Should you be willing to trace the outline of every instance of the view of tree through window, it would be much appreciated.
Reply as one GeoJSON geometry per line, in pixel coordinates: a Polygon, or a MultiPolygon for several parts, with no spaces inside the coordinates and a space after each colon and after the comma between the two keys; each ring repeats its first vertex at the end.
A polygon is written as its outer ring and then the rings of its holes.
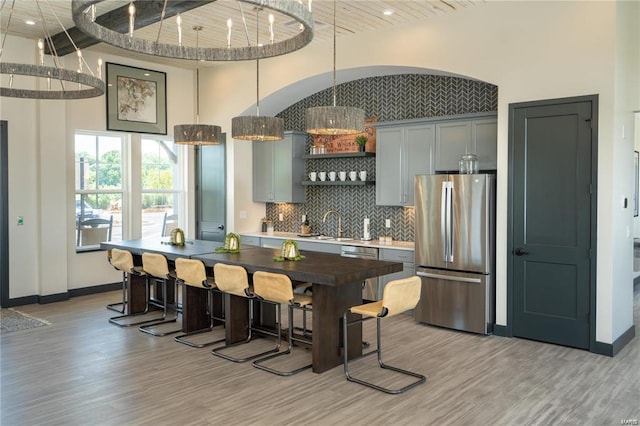
{"type": "Polygon", "coordinates": [[[181,182],[179,177],[178,156],[177,148],[172,141],[161,139],[142,139],[141,150],[142,213],[142,237],[168,235],[172,229],[176,227],[179,220],[179,207],[181,182]]]}
{"type": "Polygon", "coordinates": [[[122,138],[118,136],[113,136],[77,133],[75,138],[76,194],[75,208],[76,224],[76,239],[78,247],[96,247],[101,241],[110,240],[122,240],[122,200],[123,196],[122,155],[122,138]]]}

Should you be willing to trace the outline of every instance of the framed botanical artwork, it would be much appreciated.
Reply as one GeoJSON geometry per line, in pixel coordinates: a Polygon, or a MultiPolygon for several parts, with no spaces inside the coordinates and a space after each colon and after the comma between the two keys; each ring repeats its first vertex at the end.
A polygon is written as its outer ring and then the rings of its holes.
{"type": "Polygon", "coordinates": [[[167,134],[166,97],[166,73],[111,63],[106,62],[107,106],[107,130],[155,134],[167,134]]]}

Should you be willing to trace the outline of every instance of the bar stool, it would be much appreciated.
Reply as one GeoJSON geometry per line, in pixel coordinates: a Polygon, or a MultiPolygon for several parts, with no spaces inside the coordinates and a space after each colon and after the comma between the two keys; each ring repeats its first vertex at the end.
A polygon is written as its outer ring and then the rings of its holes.
{"type": "MultiPolygon", "coordinates": [[[[114,268],[123,272],[122,285],[122,301],[113,303],[107,304],[107,309],[112,310],[124,315],[126,308],[127,272],[122,268],[126,268],[127,266],[125,256],[121,255],[122,250],[116,249],[109,249],[107,252],[108,261],[114,268]],[[114,261],[113,254],[112,250],[115,250],[117,254],[117,257],[114,261]],[[117,306],[121,306],[121,309],[116,308],[117,306]],[[122,265],[123,260],[126,264],[122,265]]],[[[131,265],[133,265],[133,261],[131,259],[131,265]]]]}
{"type": "Polygon", "coordinates": [[[166,257],[160,254],[144,252],[142,256],[143,269],[147,276],[147,290],[152,283],[160,284],[162,291],[162,301],[160,305],[148,298],[148,304],[152,304],[163,309],[163,315],[156,320],[140,327],[139,331],[156,336],[164,336],[182,331],[182,328],[166,331],[162,331],[154,330],[153,327],[162,324],[176,322],[178,317],[177,306],[176,301],[176,315],[172,318],[167,317],[168,310],[167,291],[167,280],[175,281],[175,274],[169,271],[168,263],[166,257]]]}
{"type": "MultiPolygon", "coordinates": [[[[130,285],[131,276],[136,275],[141,277],[146,275],[142,267],[138,266],[134,266],[133,258],[130,251],[113,248],[110,251],[110,255],[108,258],[113,267],[123,272],[123,287],[125,288],[130,285]]],[[[109,318],[109,322],[120,327],[128,327],[148,323],[157,319],[146,319],[141,321],[131,322],[122,322],[123,319],[139,316],[143,316],[149,312],[149,287],[148,282],[145,277],[145,288],[146,292],[145,299],[145,308],[142,312],[131,314],[127,314],[109,318]]]]}
{"type": "Polygon", "coordinates": [[[348,381],[352,381],[386,393],[395,394],[402,393],[426,381],[426,376],[382,363],[382,355],[380,333],[381,318],[387,318],[414,308],[420,300],[421,282],[420,277],[414,276],[408,278],[391,281],[385,286],[382,300],[348,308],[343,315],[343,338],[344,360],[344,372],[348,381]],[[379,366],[383,369],[387,369],[419,379],[399,389],[386,388],[354,377],[350,374],[348,360],[348,325],[359,323],[372,318],[376,318],[377,325],[376,329],[377,345],[376,349],[362,355],[363,358],[376,352],[379,366]],[[363,315],[365,318],[348,321],[347,317],[349,313],[363,315]]]}
{"type": "MultiPolygon", "coordinates": [[[[281,343],[281,308],[282,304],[286,304],[288,308],[288,346],[286,350],[259,359],[253,362],[253,366],[262,370],[281,376],[290,376],[312,367],[312,364],[307,365],[293,370],[284,371],[263,365],[264,362],[283,355],[291,354],[293,346],[293,341],[308,343],[312,343],[307,339],[296,338],[293,333],[294,328],[293,323],[293,312],[294,308],[303,311],[304,314],[311,309],[307,307],[312,304],[312,297],[305,294],[295,294],[293,291],[293,286],[289,277],[283,274],[279,274],[259,271],[253,274],[254,293],[262,300],[276,304],[277,308],[277,325],[278,347],[281,343]]],[[[304,328],[306,332],[306,324],[304,328]]]]}
{"type": "Polygon", "coordinates": [[[280,345],[279,340],[274,348],[242,358],[234,357],[221,352],[229,348],[247,344],[252,340],[253,331],[276,337],[276,334],[260,329],[253,328],[253,303],[256,298],[249,283],[246,270],[242,266],[229,265],[217,262],[214,266],[214,277],[217,287],[223,292],[228,294],[225,296],[233,295],[247,298],[249,303],[248,324],[248,335],[246,339],[242,341],[231,343],[212,349],[212,354],[227,360],[238,363],[246,362],[279,351],[280,345]]]}
{"type": "MultiPolygon", "coordinates": [[[[209,326],[202,329],[193,331],[174,337],[174,341],[193,347],[200,348],[223,342],[224,338],[202,343],[195,343],[185,339],[187,337],[199,334],[213,330],[216,320],[224,322],[224,318],[216,317],[214,313],[213,292],[221,293],[217,287],[213,277],[207,276],[205,266],[202,261],[193,259],[181,258],[177,258],[175,263],[177,279],[180,284],[208,290],[207,291],[207,308],[210,320],[209,326]]],[[[183,323],[184,321],[184,311],[183,313],[183,323]]]]}

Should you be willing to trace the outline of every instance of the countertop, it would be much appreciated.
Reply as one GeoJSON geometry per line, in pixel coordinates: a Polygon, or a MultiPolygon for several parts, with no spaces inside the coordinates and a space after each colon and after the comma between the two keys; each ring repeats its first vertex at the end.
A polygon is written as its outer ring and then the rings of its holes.
{"type": "Polygon", "coordinates": [[[364,240],[354,239],[345,241],[327,240],[319,240],[313,237],[300,237],[298,233],[286,232],[274,232],[270,233],[266,232],[244,232],[239,235],[244,236],[284,239],[282,240],[290,239],[298,241],[304,241],[345,246],[346,245],[368,247],[382,248],[387,249],[414,250],[414,242],[399,241],[381,242],[378,240],[362,241],[364,240]]]}

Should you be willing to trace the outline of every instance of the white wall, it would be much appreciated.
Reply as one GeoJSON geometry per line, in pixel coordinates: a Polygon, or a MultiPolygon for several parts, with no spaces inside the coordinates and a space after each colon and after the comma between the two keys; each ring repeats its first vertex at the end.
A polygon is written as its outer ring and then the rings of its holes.
{"type": "MultiPolygon", "coordinates": [[[[74,135],[75,130],[106,131],[106,95],[96,98],[66,101],[57,100],[39,101],[0,97],[0,117],[9,122],[9,216],[10,298],[37,295],[60,294],[72,289],[119,281],[122,276],[107,264],[105,252],[76,253],[75,248],[74,135]],[[15,218],[24,215],[24,226],[17,226],[15,218]]],[[[104,61],[167,72],[167,102],[168,133],[172,134],[174,124],[194,122],[194,74],[190,66],[186,69],[153,64],[110,55],[100,55],[104,61]]],[[[9,37],[6,43],[6,55],[2,59],[8,62],[35,63],[35,42],[21,38],[9,37]]],[[[99,55],[86,50],[82,56],[95,69],[99,55]]],[[[69,55],[63,59],[70,70],[75,68],[75,56],[69,55]]],[[[7,87],[5,75],[2,75],[3,87],[7,87]]],[[[187,150],[191,159],[193,149],[187,150]]]]}
{"type": "MultiPolygon", "coordinates": [[[[595,94],[599,95],[598,168],[598,222],[596,340],[609,344],[631,325],[629,301],[623,300],[629,286],[631,246],[625,230],[632,225],[631,215],[621,207],[621,198],[632,196],[628,166],[618,167],[619,160],[629,162],[630,151],[614,130],[616,66],[629,66],[616,62],[617,37],[630,37],[629,31],[619,35],[616,30],[617,8],[616,2],[489,2],[410,26],[402,31],[393,30],[362,34],[338,41],[337,65],[339,69],[385,65],[394,65],[442,70],[490,82],[498,86],[498,208],[497,221],[500,225],[497,235],[497,324],[506,325],[507,236],[508,106],[515,102],[595,94]],[[626,312],[616,316],[615,326],[612,314],[620,309],[626,312]]],[[[207,74],[207,87],[225,103],[207,104],[206,112],[208,119],[229,129],[231,117],[255,102],[254,85],[246,83],[255,80],[254,63],[232,63],[220,65],[207,74]]],[[[288,56],[261,61],[261,96],[284,94],[288,85],[331,71],[330,44],[314,43],[288,56]]],[[[250,148],[240,142],[234,142],[234,165],[239,171],[234,176],[235,198],[229,209],[231,227],[239,231],[256,228],[264,207],[251,202],[251,193],[237,188],[250,188],[251,177],[243,166],[250,158],[250,148]],[[240,210],[249,212],[246,220],[239,218],[240,210]]],[[[638,8],[631,1],[629,9],[638,8]]],[[[312,93],[300,93],[301,98],[312,93]]]]}

